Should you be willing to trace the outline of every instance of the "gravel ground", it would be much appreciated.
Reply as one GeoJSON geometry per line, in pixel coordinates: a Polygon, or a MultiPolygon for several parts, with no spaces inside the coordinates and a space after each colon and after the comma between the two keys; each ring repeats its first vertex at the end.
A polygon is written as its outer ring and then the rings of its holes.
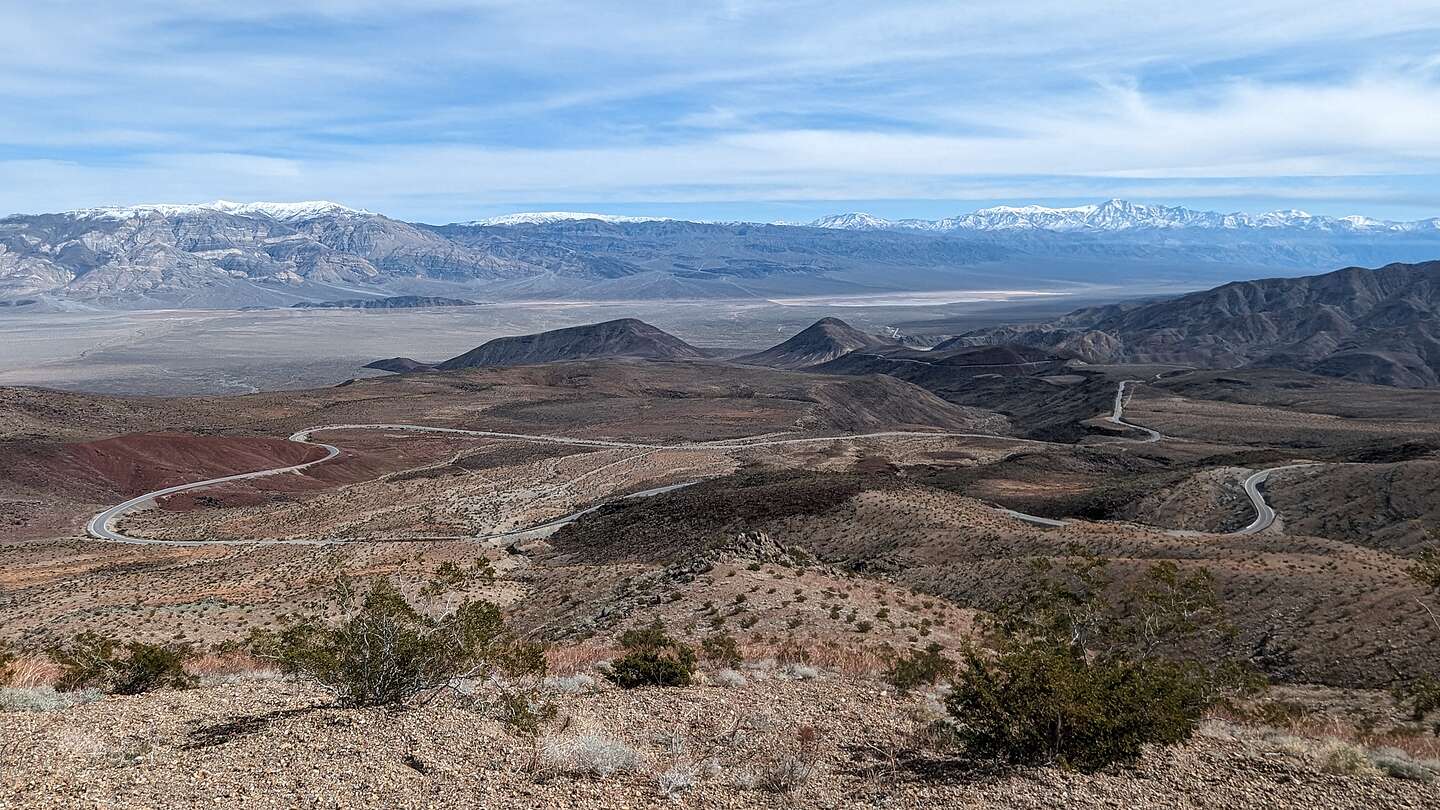
{"type": "MultiPolygon", "coordinates": [[[[326,709],[321,693],[278,680],[235,680],[190,691],[116,697],[52,712],[0,711],[0,808],[278,807],[445,808],[557,807],[620,808],[672,804],[685,807],[1165,807],[1433,808],[1440,805],[1440,787],[1375,775],[1360,777],[1328,774],[1249,730],[1212,722],[1186,747],[1149,754],[1137,767],[1089,777],[1046,769],[1003,774],[975,774],[937,757],[916,755],[912,732],[936,707],[923,696],[899,697],[869,681],[832,675],[800,680],[772,670],[725,678],[741,685],[553,694],[559,713],[533,741],[449,696],[405,712],[326,709]],[[776,793],[767,783],[788,775],[798,780],[813,759],[814,772],[790,793],[776,793]]],[[[568,690],[590,686],[585,677],[562,683],[568,690]]]]}

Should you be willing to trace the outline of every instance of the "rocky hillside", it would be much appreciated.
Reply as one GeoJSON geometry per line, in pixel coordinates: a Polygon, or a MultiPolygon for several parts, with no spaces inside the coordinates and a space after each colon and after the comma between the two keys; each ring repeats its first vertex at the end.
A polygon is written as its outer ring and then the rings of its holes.
{"type": "Polygon", "coordinates": [[[611,321],[549,331],[535,334],[494,339],[468,352],[440,363],[435,367],[441,370],[484,367],[526,365],[558,361],[621,357],[632,357],[650,359],[705,359],[706,353],[659,329],[636,319],[626,318],[611,321]]]}
{"type": "Polygon", "coordinates": [[[156,206],[122,209],[96,209],[59,214],[10,217],[0,221],[0,297],[47,293],[82,299],[131,298],[218,286],[236,291],[247,283],[316,290],[380,282],[397,275],[444,279],[495,279],[532,274],[540,270],[529,263],[466,248],[423,228],[386,217],[331,204],[259,207],[216,203],[208,206],[156,206]]]}
{"type": "Polygon", "coordinates": [[[1154,303],[1115,305],[1079,310],[1051,323],[981,330],[958,337],[956,344],[1018,343],[1070,351],[1091,362],[1168,362],[1210,367],[1264,367],[1287,368],[1367,382],[1406,387],[1440,386],[1440,265],[1439,261],[1420,264],[1393,264],[1377,269],[1349,268],[1317,276],[1266,279],[1232,283],[1214,289],[1154,303]]]}
{"type": "Polygon", "coordinates": [[[895,343],[861,331],[836,318],[826,316],[782,343],[760,352],[736,358],[736,362],[780,368],[797,369],[820,364],[837,358],[849,352],[865,348],[896,347],[895,343]]]}

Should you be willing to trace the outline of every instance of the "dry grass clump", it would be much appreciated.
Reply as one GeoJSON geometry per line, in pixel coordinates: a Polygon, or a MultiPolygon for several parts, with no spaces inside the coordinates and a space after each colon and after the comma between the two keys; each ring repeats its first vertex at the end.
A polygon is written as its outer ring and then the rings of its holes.
{"type": "Polygon", "coordinates": [[[719,671],[709,677],[709,682],[717,686],[729,688],[734,688],[744,686],[747,682],[745,676],[736,670],[727,668],[719,671]]]}
{"type": "Polygon", "coordinates": [[[1350,776],[1367,777],[1379,774],[1379,769],[1375,767],[1364,749],[1354,744],[1338,740],[1331,740],[1316,752],[1315,757],[1323,770],[1329,773],[1350,776]]]}
{"type": "Polygon", "coordinates": [[[657,775],[657,784],[661,792],[668,797],[674,798],[694,788],[700,774],[700,766],[696,764],[686,764],[678,763],[657,775]]]}
{"type": "Polygon", "coordinates": [[[581,672],[567,675],[546,677],[543,682],[545,688],[553,692],[564,694],[578,695],[596,691],[599,687],[598,681],[592,676],[581,672]]]}
{"type": "Polygon", "coordinates": [[[1398,751],[1414,761],[1433,764],[1440,771],[1440,739],[1427,728],[1406,724],[1377,728],[1368,723],[1357,724],[1352,718],[1301,713],[1286,717],[1268,716],[1262,712],[1258,718],[1254,710],[1244,711],[1218,706],[1209,711],[1208,717],[1237,726],[1259,729],[1262,737],[1286,752],[1303,758],[1316,744],[1316,740],[1339,740],[1370,751],[1398,751]]]}
{"type": "MultiPolygon", "coordinates": [[[[1372,748],[1356,740],[1356,735],[1347,740],[1333,736],[1310,737],[1278,729],[1263,729],[1259,737],[1267,747],[1296,759],[1309,762],[1325,772],[1341,775],[1366,778],[1385,776],[1427,783],[1440,779],[1440,760],[1416,756],[1402,748],[1385,746],[1372,748]]],[[[1214,727],[1210,726],[1210,733],[1223,737],[1214,727]]]]}
{"type": "Polygon", "coordinates": [[[541,741],[539,764],[542,773],[555,773],[573,776],[584,776],[607,778],[618,774],[631,773],[641,770],[646,765],[646,758],[642,753],[620,740],[597,733],[586,733],[563,738],[550,737],[541,741]]]}
{"type": "Polygon", "coordinates": [[[9,686],[23,688],[53,685],[61,676],[61,668],[47,656],[23,655],[18,657],[9,665],[9,686]]]}
{"type": "Polygon", "coordinates": [[[609,643],[583,643],[572,645],[554,645],[545,649],[546,671],[552,675],[563,676],[584,673],[597,669],[600,665],[609,663],[619,656],[619,647],[609,643]]]}
{"type": "Polygon", "coordinates": [[[893,659],[893,653],[879,647],[870,647],[854,644],[825,643],[819,640],[794,641],[788,640],[783,642],[760,642],[744,644],[741,648],[743,658],[747,661],[775,660],[783,663],[804,663],[820,669],[849,676],[873,676],[886,671],[893,659]]]}
{"type": "Polygon", "coordinates": [[[49,685],[19,687],[0,687],[0,710],[45,712],[62,710],[101,699],[104,695],[97,689],[84,689],[62,692],[49,685]]]}

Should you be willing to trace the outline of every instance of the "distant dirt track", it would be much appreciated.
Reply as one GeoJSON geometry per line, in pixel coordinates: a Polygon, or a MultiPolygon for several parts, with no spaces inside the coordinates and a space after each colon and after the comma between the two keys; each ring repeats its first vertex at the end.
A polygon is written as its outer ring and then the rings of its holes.
{"type": "MultiPolygon", "coordinates": [[[[312,433],[333,430],[367,430],[429,432],[588,447],[655,450],[672,449],[742,450],[750,448],[873,438],[919,437],[991,439],[1032,444],[1049,444],[1041,441],[993,434],[913,431],[886,431],[858,434],[782,439],[767,438],[774,434],[718,441],[667,445],[534,434],[522,434],[415,425],[381,424],[336,424],[308,428],[290,435],[289,441],[320,447],[328,451],[325,457],[301,464],[232,475],[172,486],[135,497],[100,512],[89,520],[85,529],[91,537],[105,542],[138,545],[205,546],[210,545],[329,545],[366,541],[339,539],[294,540],[174,540],[140,538],[126,535],[114,528],[115,522],[125,514],[153,503],[158,498],[224,483],[303,471],[336,458],[342,452],[336,446],[310,440],[312,433]]],[[[456,540],[489,540],[531,534],[558,527],[598,507],[591,508],[528,528],[490,536],[445,538],[456,540]]],[[[634,494],[624,497],[641,497],[671,490],[683,484],[634,494]]],[[[372,540],[371,542],[403,542],[399,541],[372,540]]]]}

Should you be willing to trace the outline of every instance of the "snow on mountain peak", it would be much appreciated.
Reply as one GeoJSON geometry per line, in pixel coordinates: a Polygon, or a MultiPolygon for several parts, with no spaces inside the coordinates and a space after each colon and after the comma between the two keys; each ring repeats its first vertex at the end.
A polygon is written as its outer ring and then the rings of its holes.
{"type": "Polygon", "coordinates": [[[820,218],[809,223],[809,227],[852,230],[884,230],[892,227],[896,224],[864,212],[853,212],[820,218]]]}
{"type": "Polygon", "coordinates": [[[494,226],[539,225],[568,221],[595,220],[612,223],[629,223],[673,221],[668,217],[611,215],[581,212],[522,212],[476,220],[460,224],[476,226],[494,226]]]}
{"type": "Polygon", "coordinates": [[[1289,229],[1366,231],[1371,230],[1428,230],[1430,221],[1398,223],[1357,216],[1338,218],[1314,215],[1300,210],[1282,210],[1257,215],[1200,211],[1177,206],[1155,205],[1112,199],[1102,203],[1067,207],[1050,207],[1038,205],[1001,205],[978,209],[968,214],[937,220],[911,219],[888,221],[862,214],[842,214],[814,220],[811,226],[863,230],[917,230],[941,232],[1038,230],[1064,232],[1103,232],[1145,229],[1289,229]]]}
{"type": "Polygon", "coordinates": [[[99,207],[66,212],[81,218],[122,220],[148,216],[176,217],[205,212],[213,212],[248,217],[261,216],[280,221],[298,220],[317,216],[339,214],[368,214],[369,212],[326,201],[282,202],[262,202],[240,203],[223,200],[208,203],[188,204],[146,204],[118,207],[99,207]]]}

